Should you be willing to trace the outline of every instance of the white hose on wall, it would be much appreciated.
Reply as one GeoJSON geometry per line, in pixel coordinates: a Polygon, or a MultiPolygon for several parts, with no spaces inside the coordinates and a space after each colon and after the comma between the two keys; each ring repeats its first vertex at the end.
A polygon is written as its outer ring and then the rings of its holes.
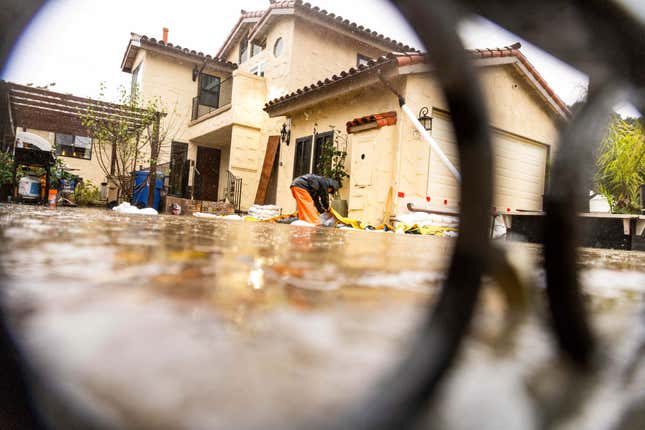
{"type": "Polygon", "coordinates": [[[437,143],[428,132],[420,123],[415,115],[405,103],[400,107],[403,110],[419,132],[430,146],[437,154],[440,160],[455,178],[459,184],[461,182],[461,176],[459,172],[456,168],[446,156],[437,143]]]}

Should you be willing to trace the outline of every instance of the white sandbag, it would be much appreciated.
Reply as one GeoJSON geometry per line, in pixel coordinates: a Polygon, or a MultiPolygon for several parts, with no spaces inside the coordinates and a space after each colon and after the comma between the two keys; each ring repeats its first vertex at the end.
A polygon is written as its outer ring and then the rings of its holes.
{"type": "Polygon", "coordinates": [[[408,225],[430,226],[445,227],[457,227],[459,222],[458,217],[445,215],[433,214],[422,212],[413,212],[411,213],[405,213],[396,216],[396,220],[408,225]]]}
{"type": "Polygon", "coordinates": [[[320,215],[320,224],[326,227],[334,227],[336,224],[336,218],[328,212],[325,212],[320,215]]]}
{"type": "Polygon", "coordinates": [[[112,208],[112,210],[118,213],[123,214],[128,214],[149,215],[158,215],[158,212],[153,208],[148,208],[140,209],[135,206],[132,206],[129,202],[124,202],[117,206],[112,208]]]}
{"type": "Polygon", "coordinates": [[[273,205],[255,205],[255,204],[250,207],[248,211],[248,215],[254,218],[261,220],[271,219],[280,216],[281,212],[281,208],[277,206],[273,205]]]}
{"type": "Polygon", "coordinates": [[[156,209],[152,208],[142,208],[144,209],[140,209],[138,213],[142,215],[158,215],[158,211],[156,209]]]}
{"type": "Polygon", "coordinates": [[[501,238],[505,236],[507,232],[507,228],[504,221],[502,216],[496,216],[494,220],[494,224],[493,228],[492,239],[496,239],[501,238]]]}
{"type": "Polygon", "coordinates": [[[243,217],[242,217],[238,215],[228,215],[223,217],[225,218],[223,219],[230,220],[235,220],[240,221],[238,220],[243,220],[243,217]]]}
{"type": "Polygon", "coordinates": [[[203,218],[216,219],[223,218],[223,216],[214,214],[200,212],[196,212],[192,214],[194,217],[203,218]]]}
{"type": "Polygon", "coordinates": [[[315,225],[302,220],[298,220],[293,222],[289,225],[295,226],[314,227],[315,227],[315,225]]]}

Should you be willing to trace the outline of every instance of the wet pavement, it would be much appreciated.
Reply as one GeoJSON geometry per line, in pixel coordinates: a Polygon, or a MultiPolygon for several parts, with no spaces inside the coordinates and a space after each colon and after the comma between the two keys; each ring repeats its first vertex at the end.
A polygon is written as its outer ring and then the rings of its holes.
{"type": "MultiPolygon", "coordinates": [[[[121,215],[100,209],[51,209],[0,204],[1,263],[6,309],[36,372],[54,383],[57,398],[90,412],[95,418],[122,428],[164,429],[285,428],[294,423],[336,416],[378,385],[379,378],[399,360],[413,340],[414,327],[436,298],[453,243],[453,239],[168,216],[121,215]]],[[[543,274],[534,267],[540,256],[536,245],[502,242],[528,285],[530,310],[513,330],[502,331],[507,304],[490,280],[461,357],[439,394],[440,399],[427,424],[433,428],[465,429],[538,428],[626,429],[633,411],[645,408],[645,253],[586,249],[580,251],[581,278],[602,347],[599,369],[591,379],[571,372],[555,353],[543,306],[543,274]]],[[[642,414],[633,428],[645,428],[642,414]]]]}

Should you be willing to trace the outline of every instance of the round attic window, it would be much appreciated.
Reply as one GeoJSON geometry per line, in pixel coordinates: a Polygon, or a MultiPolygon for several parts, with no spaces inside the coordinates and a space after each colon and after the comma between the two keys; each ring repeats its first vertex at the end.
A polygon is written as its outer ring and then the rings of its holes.
{"type": "Polygon", "coordinates": [[[276,40],[273,48],[273,52],[275,57],[279,57],[282,53],[284,48],[284,42],[282,38],[281,37],[276,40]]]}

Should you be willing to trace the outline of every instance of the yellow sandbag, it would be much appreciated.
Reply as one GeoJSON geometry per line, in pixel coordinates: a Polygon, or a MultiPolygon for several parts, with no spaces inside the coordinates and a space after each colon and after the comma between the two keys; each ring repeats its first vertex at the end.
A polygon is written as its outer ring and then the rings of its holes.
{"type": "Polygon", "coordinates": [[[289,214],[285,214],[272,218],[264,220],[261,221],[263,222],[276,222],[280,220],[295,217],[297,217],[297,212],[296,212],[289,214]]]}
{"type": "Polygon", "coordinates": [[[344,217],[331,207],[330,211],[333,216],[342,224],[349,226],[356,229],[364,230],[368,229],[390,231],[394,231],[393,227],[387,224],[382,224],[378,226],[372,226],[359,220],[352,219],[344,217]]]}
{"type": "Polygon", "coordinates": [[[456,232],[459,231],[455,228],[450,227],[432,226],[420,226],[416,224],[412,225],[409,225],[399,222],[396,227],[396,232],[409,234],[432,235],[442,235],[446,232],[451,231],[456,232]]]}

